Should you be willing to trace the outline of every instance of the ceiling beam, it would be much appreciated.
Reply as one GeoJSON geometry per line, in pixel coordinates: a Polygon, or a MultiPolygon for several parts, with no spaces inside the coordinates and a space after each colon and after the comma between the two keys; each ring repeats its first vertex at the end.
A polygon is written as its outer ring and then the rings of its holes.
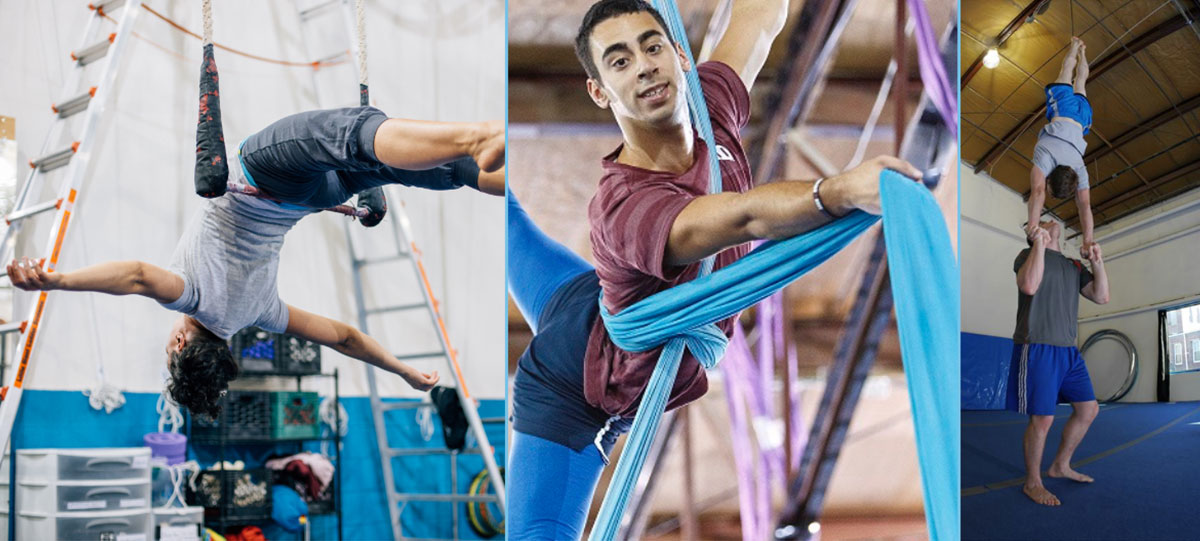
{"type": "Polygon", "coordinates": [[[1171,106],[1147,120],[1113,138],[1111,146],[1097,148],[1085,154],[1084,161],[1096,161],[1113,151],[1117,147],[1121,146],[1145,134],[1174,119],[1181,118],[1188,112],[1200,107],[1200,93],[1176,105],[1171,106]]]}
{"type": "MultiPolygon", "coordinates": [[[[1093,212],[1102,212],[1154,188],[1167,184],[1191,173],[1200,172],[1200,159],[1197,159],[1164,174],[1152,180],[1147,184],[1126,192],[1120,196],[1107,200],[1093,208],[1093,212]]],[[[1111,220],[1106,220],[1095,224],[1095,228],[1110,222],[1111,220]]],[[[1079,221],[1077,216],[1071,220],[1070,225],[1074,225],[1079,221]]]]}
{"type": "MultiPolygon", "coordinates": [[[[762,144],[757,146],[761,149],[756,164],[755,182],[760,184],[770,182],[783,156],[784,136],[800,113],[800,108],[804,100],[804,89],[815,87],[815,81],[811,84],[805,84],[815,78],[821,52],[831,33],[839,8],[843,7],[843,1],[829,0],[818,4],[806,3],[799,22],[789,37],[787,51],[793,62],[785,66],[779,75],[776,90],[772,91],[768,99],[769,120],[762,144]],[[805,17],[811,6],[815,12],[810,15],[811,24],[805,24],[805,17]]],[[[843,12],[849,12],[857,0],[844,0],[850,3],[843,12]]]]}
{"type": "MultiPolygon", "coordinates": [[[[1051,0],[1033,0],[1011,21],[1004,28],[993,40],[993,47],[998,48],[1004,44],[1032,15],[1042,8],[1046,4],[1051,0]]],[[[975,60],[961,78],[960,89],[965,89],[969,82],[981,68],[983,59],[987,51],[986,48],[975,60]]]]}
{"type": "MultiPolygon", "coordinates": [[[[1104,73],[1146,47],[1175,32],[1187,26],[1187,19],[1181,15],[1177,15],[1133,39],[1128,44],[1093,64],[1088,81],[1094,81],[1104,73]]],[[[1025,119],[1006,133],[997,144],[990,148],[976,164],[974,169],[977,174],[984,169],[1001,154],[1003,150],[1040,118],[1045,111],[1045,106],[1043,102],[1036,110],[1027,115],[1025,119]]],[[[1193,18],[1198,15],[1200,11],[1193,10],[1191,14],[1193,18]]]]}

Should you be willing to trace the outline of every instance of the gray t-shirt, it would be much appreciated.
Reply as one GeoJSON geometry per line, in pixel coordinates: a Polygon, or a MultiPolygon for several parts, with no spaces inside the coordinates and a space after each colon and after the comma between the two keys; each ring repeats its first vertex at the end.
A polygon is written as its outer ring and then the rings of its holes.
{"type": "MultiPolygon", "coordinates": [[[[1076,345],[1079,296],[1082,289],[1093,280],[1093,275],[1080,261],[1068,258],[1057,251],[1046,249],[1044,255],[1044,268],[1042,280],[1035,294],[1031,296],[1019,292],[1017,322],[1013,340],[1017,343],[1032,343],[1067,347],[1076,345]]],[[[1014,262],[1014,272],[1018,272],[1032,250],[1028,247],[1018,255],[1014,262]]]]}
{"type": "MultiPolygon", "coordinates": [[[[311,209],[286,209],[273,202],[235,193],[229,193],[207,202],[186,228],[168,267],[184,279],[184,291],[176,301],[162,304],[165,308],[189,315],[222,339],[228,339],[243,327],[256,326],[272,332],[284,332],[288,323],[288,309],[278,295],[276,281],[280,251],[286,234],[301,218],[315,211],[311,209]]],[[[236,166],[230,169],[234,176],[240,176],[241,172],[236,166]]]]}
{"type": "Polygon", "coordinates": [[[1088,172],[1083,160],[1083,156],[1087,146],[1084,136],[1082,127],[1074,123],[1063,121],[1056,121],[1048,124],[1039,132],[1038,139],[1034,149],[1032,160],[1034,165],[1042,171],[1044,175],[1049,175],[1054,168],[1060,165],[1065,165],[1072,168],[1078,175],[1078,181],[1077,190],[1089,189],[1088,172]]]}

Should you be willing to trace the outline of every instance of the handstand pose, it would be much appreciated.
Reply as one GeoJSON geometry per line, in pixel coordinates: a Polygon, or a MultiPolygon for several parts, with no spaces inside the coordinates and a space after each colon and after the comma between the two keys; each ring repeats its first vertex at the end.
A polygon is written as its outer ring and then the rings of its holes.
{"type": "Polygon", "coordinates": [[[1031,416],[1024,437],[1024,454],[1027,471],[1024,493],[1039,504],[1055,506],[1061,502],[1043,486],[1041,471],[1043,451],[1057,402],[1070,402],[1074,410],[1063,430],[1062,441],[1048,472],[1049,477],[1061,477],[1089,484],[1093,479],[1070,468],[1071,457],[1098,412],[1098,406],[1084,361],[1076,347],[1078,294],[1100,305],[1108,302],[1109,289],[1099,244],[1089,249],[1091,272],[1078,261],[1067,258],[1060,253],[1059,243],[1061,228],[1057,222],[1048,221],[1039,223],[1029,242],[1031,247],[1020,252],[1014,263],[1019,293],[1018,311],[1006,404],[1008,409],[1031,416]]]}
{"type": "Polygon", "coordinates": [[[373,339],[349,325],[284,304],[278,296],[276,281],[280,251],[285,235],[303,216],[348,200],[353,194],[390,183],[439,190],[468,186],[493,194],[503,193],[504,130],[499,123],[447,123],[392,119],[373,107],[308,112],[286,117],[245,140],[230,171],[231,181],[252,184],[274,201],[233,193],[205,202],[180,239],[168,270],[140,261],[106,262],[70,272],[47,272],[28,257],[12,261],[6,268],[13,285],[24,290],[94,291],[115,295],[135,294],[148,297],[182,314],[170,331],[166,347],[170,395],[194,414],[212,418],[221,410],[216,402],[239,370],[225,341],[248,325],[296,335],[397,374],[415,389],[428,390],[439,380],[436,372],[425,374],[397,360],[373,339]]]}
{"type": "MultiPolygon", "coordinates": [[[[600,0],[586,13],[576,40],[576,52],[588,75],[587,92],[598,107],[612,109],[625,143],[602,160],[605,173],[588,208],[595,267],[544,235],[510,196],[508,219],[508,277],[510,290],[536,336],[519,360],[513,386],[513,439],[509,455],[508,530],[511,539],[575,539],[581,536],[594,489],[618,435],[628,430],[660,350],[629,354],[612,344],[598,315],[598,299],[602,289],[607,309],[614,313],[648,296],[695,278],[703,258],[716,254],[716,268],[727,266],[748,253],[750,240],[789,237],[815,228],[854,209],[880,212],[879,176],[886,167],[919,179],[920,171],[897,158],[880,157],[824,182],[784,181],[754,187],[740,135],[749,118],[749,90],[763,64],[773,40],[786,22],[786,0],[742,0],[734,4],[728,28],[709,61],[697,67],[712,122],[715,142],[698,139],[688,116],[684,72],[693,69],[656,10],[642,0],[600,0]],[[707,196],[709,152],[718,156],[725,192],[707,196]]],[[[685,355],[667,407],[673,409],[699,398],[707,389],[706,375],[692,355],[685,355]]],[[[718,323],[727,334],[732,334],[736,314],[718,323]]]]}
{"type": "Polygon", "coordinates": [[[1092,110],[1086,95],[1086,83],[1089,73],[1085,44],[1077,37],[1073,37],[1056,81],[1045,88],[1046,100],[1046,115],[1050,122],[1040,131],[1034,151],[1031,172],[1031,189],[1028,204],[1028,220],[1025,226],[1028,238],[1033,238],[1041,218],[1047,191],[1060,200],[1075,196],[1083,242],[1080,249],[1081,257],[1090,259],[1089,251],[1093,245],[1093,221],[1088,174],[1083,158],[1087,143],[1083,137],[1089,133],[1092,120],[1092,110]]]}

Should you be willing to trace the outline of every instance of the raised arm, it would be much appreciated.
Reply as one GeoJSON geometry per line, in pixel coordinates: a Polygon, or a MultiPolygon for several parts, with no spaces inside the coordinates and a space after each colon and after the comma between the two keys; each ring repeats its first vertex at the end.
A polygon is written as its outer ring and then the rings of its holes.
{"type": "MultiPolygon", "coordinates": [[[[817,209],[813,196],[813,181],[783,181],[761,185],[743,193],[723,193],[697,197],[684,208],[673,223],[668,239],[664,260],[664,265],[679,266],[695,262],[733,246],[757,239],[782,239],[816,228],[830,220],[817,209]]],[[[884,168],[892,169],[915,179],[921,177],[920,170],[898,158],[880,156],[837,176],[826,179],[820,186],[820,197],[827,210],[837,217],[857,208],[877,215],[880,211],[879,176],[884,168]]]]}
{"type": "Polygon", "coordinates": [[[1109,286],[1100,248],[1099,244],[1093,244],[1089,256],[1092,268],[1093,280],[1081,290],[1081,294],[1086,298],[1098,304],[1106,304],[1109,300],[1109,286]]]}
{"type": "Polygon", "coordinates": [[[1032,238],[1034,233],[1039,227],[1040,219],[1046,196],[1046,179],[1044,174],[1038,166],[1032,165],[1030,171],[1030,195],[1028,201],[1028,210],[1027,221],[1024,227],[1027,238],[1032,238]]]}
{"type": "Polygon", "coordinates": [[[1082,238],[1081,246],[1081,255],[1086,258],[1090,259],[1089,251],[1092,246],[1095,246],[1093,235],[1094,221],[1090,201],[1090,188],[1085,188],[1076,192],[1076,201],[1082,238]]]}
{"type": "Polygon", "coordinates": [[[422,391],[429,391],[439,380],[436,370],[428,375],[398,360],[383,348],[377,341],[353,327],[337,321],[302,310],[288,304],[289,321],[285,332],[331,348],[340,353],[399,375],[413,388],[422,391]]]}
{"type": "Polygon", "coordinates": [[[1033,245],[1026,259],[1017,272],[1017,284],[1021,293],[1028,295],[1035,295],[1043,278],[1045,260],[1044,255],[1046,245],[1050,242],[1050,233],[1038,226],[1032,236],[1033,245]]]}
{"type": "Polygon", "coordinates": [[[162,268],[140,261],[122,261],[101,263],[70,272],[46,272],[38,261],[27,258],[13,259],[7,266],[8,276],[15,287],[26,291],[45,290],[92,291],[115,295],[141,295],[165,304],[174,301],[183,293],[184,283],[181,277],[162,268]]]}
{"type": "Polygon", "coordinates": [[[748,90],[751,88],[768,55],[773,41],[782,30],[787,18],[788,8],[788,0],[734,0],[728,26],[713,50],[710,60],[719,61],[728,65],[737,72],[748,90]]]}

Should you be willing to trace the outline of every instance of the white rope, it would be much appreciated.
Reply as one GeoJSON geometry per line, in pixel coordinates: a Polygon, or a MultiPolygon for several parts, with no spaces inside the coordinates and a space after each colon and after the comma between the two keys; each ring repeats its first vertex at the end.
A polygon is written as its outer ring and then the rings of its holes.
{"type": "MultiPolygon", "coordinates": [[[[348,415],[344,407],[338,402],[332,399],[326,399],[321,402],[319,410],[319,417],[322,423],[330,428],[331,432],[335,429],[335,423],[337,423],[336,429],[339,437],[344,438],[348,432],[348,415]],[[337,406],[337,418],[335,418],[333,407],[335,403],[337,406]],[[336,421],[340,418],[340,422],[336,421]]],[[[330,442],[328,439],[321,442],[321,451],[323,455],[327,457],[332,456],[328,446],[330,442]]]]}
{"type": "Polygon", "coordinates": [[[178,507],[186,507],[185,493],[183,489],[183,482],[186,478],[189,486],[195,492],[195,480],[198,476],[200,472],[199,464],[194,460],[166,467],[165,469],[170,475],[172,486],[172,494],[162,507],[171,507],[173,502],[178,501],[178,507]],[[191,474],[185,477],[185,473],[191,474]]]}
{"type": "Polygon", "coordinates": [[[202,0],[203,28],[203,37],[202,44],[207,45],[212,43],[212,23],[211,0],[202,0]]]}
{"type": "Polygon", "coordinates": [[[358,42],[359,81],[361,85],[367,85],[368,78],[367,65],[367,57],[364,10],[364,0],[356,0],[356,27],[358,42]]]}
{"type": "Polygon", "coordinates": [[[428,442],[432,439],[435,429],[433,421],[433,408],[429,407],[417,408],[416,417],[416,421],[419,427],[421,435],[424,441],[428,442]]]}
{"type": "Polygon", "coordinates": [[[160,394],[156,406],[156,410],[159,415],[158,428],[158,432],[168,432],[167,425],[171,425],[169,432],[179,433],[184,421],[183,416],[177,404],[168,395],[165,388],[160,394]]]}

